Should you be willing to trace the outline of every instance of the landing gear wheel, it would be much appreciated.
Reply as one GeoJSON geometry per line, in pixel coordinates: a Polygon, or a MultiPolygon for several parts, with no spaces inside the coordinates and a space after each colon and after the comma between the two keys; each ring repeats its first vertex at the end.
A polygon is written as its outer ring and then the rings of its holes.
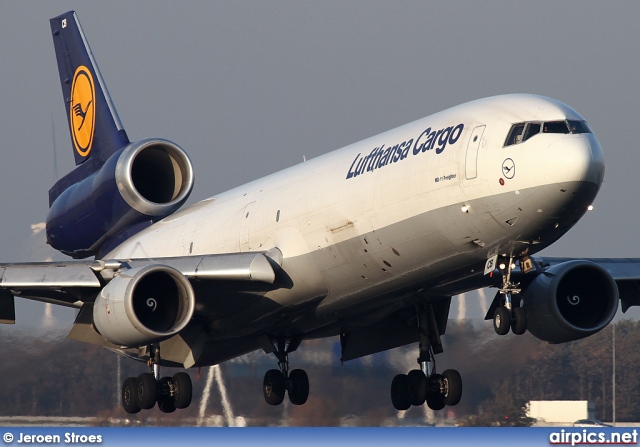
{"type": "Polygon", "coordinates": [[[162,396],[158,401],[158,407],[162,413],[172,413],[176,411],[176,407],[173,401],[173,399],[169,396],[162,396]]]}
{"type": "Polygon", "coordinates": [[[511,324],[511,318],[509,310],[505,307],[499,306],[501,307],[496,308],[494,315],[493,322],[495,332],[499,335],[505,335],[509,332],[511,324]]]}
{"type": "Polygon", "coordinates": [[[157,383],[155,377],[150,373],[143,373],[138,376],[136,391],[137,403],[141,409],[151,409],[155,405],[157,397],[157,383]]]}
{"type": "Polygon", "coordinates": [[[433,374],[427,378],[427,387],[426,402],[429,408],[435,411],[441,410],[445,407],[444,396],[442,392],[443,384],[443,377],[439,374],[433,374]]]}
{"type": "Polygon", "coordinates": [[[527,326],[526,313],[524,307],[515,307],[513,310],[513,319],[511,322],[511,329],[513,333],[517,335],[521,335],[525,333],[527,326]]]}
{"type": "Polygon", "coordinates": [[[462,380],[458,370],[449,369],[442,372],[443,389],[444,387],[443,394],[444,403],[449,406],[457,405],[460,401],[462,394],[462,380]]]}
{"type": "Polygon", "coordinates": [[[159,410],[164,413],[173,413],[176,409],[175,400],[170,391],[172,386],[173,382],[171,377],[163,377],[159,383],[160,392],[157,399],[157,402],[159,410]]]}
{"type": "Polygon", "coordinates": [[[445,406],[445,399],[443,395],[439,393],[429,393],[426,398],[426,402],[428,407],[433,410],[436,411],[442,410],[445,406]]]}
{"type": "Polygon", "coordinates": [[[183,372],[178,372],[172,377],[172,381],[174,390],[174,394],[173,398],[175,406],[175,408],[182,409],[186,408],[190,405],[192,398],[192,382],[190,377],[187,373],[183,372]]]}
{"type": "Polygon", "coordinates": [[[137,395],[137,379],[134,377],[130,377],[125,380],[122,388],[121,397],[122,405],[125,411],[130,414],[135,414],[141,411],[141,409],[137,402],[136,393],[137,395]]]}
{"type": "Polygon", "coordinates": [[[279,405],[283,402],[286,388],[286,382],[283,374],[280,370],[272,369],[266,372],[263,381],[263,394],[266,402],[270,405],[279,405]]]}
{"type": "Polygon", "coordinates": [[[427,390],[427,379],[425,375],[422,370],[415,369],[410,371],[407,376],[409,381],[409,391],[411,404],[414,406],[420,406],[424,404],[426,396],[427,390]]]}
{"type": "Polygon", "coordinates": [[[307,400],[309,392],[309,382],[307,374],[303,369],[294,369],[289,373],[288,392],[289,399],[293,405],[303,405],[307,400]]]}
{"type": "Polygon", "coordinates": [[[397,374],[394,378],[391,385],[391,398],[393,406],[398,410],[406,410],[410,408],[411,404],[410,388],[409,377],[404,374],[397,374]]]}

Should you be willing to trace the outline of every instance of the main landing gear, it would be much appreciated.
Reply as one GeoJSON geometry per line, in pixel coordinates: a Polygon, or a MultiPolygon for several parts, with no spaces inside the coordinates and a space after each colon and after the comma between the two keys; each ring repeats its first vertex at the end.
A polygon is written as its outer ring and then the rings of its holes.
{"type": "Polygon", "coordinates": [[[444,370],[442,374],[436,374],[435,361],[435,354],[443,351],[440,339],[440,332],[432,305],[428,304],[419,309],[417,313],[420,336],[419,350],[420,354],[418,361],[420,368],[412,370],[407,374],[399,374],[394,377],[391,386],[391,398],[393,406],[398,410],[406,410],[412,406],[421,406],[426,402],[429,408],[433,410],[440,410],[447,406],[453,406],[459,403],[462,393],[462,380],[459,372],[453,369],[444,370]]]}
{"type": "Polygon", "coordinates": [[[508,265],[500,263],[500,270],[502,270],[503,281],[503,285],[498,293],[500,296],[499,303],[494,312],[493,319],[493,324],[495,332],[499,335],[506,335],[510,330],[517,335],[521,335],[525,333],[527,328],[526,313],[524,307],[522,307],[522,299],[519,297],[521,290],[518,283],[511,282],[511,276],[512,270],[515,266],[513,258],[509,258],[508,265]]]}
{"type": "Polygon", "coordinates": [[[184,409],[190,405],[192,398],[192,384],[190,376],[184,372],[179,372],[170,377],[160,377],[160,347],[153,344],[150,348],[150,359],[148,363],[153,372],[141,374],[137,377],[129,377],[124,382],[121,395],[122,404],[126,412],[132,414],[138,413],[142,409],[150,409],[154,407],[157,401],[160,412],[171,413],[178,409],[184,409]]]}
{"type": "Polygon", "coordinates": [[[266,402],[271,405],[279,405],[284,401],[285,392],[287,393],[292,404],[297,405],[303,405],[307,400],[309,392],[309,382],[308,377],[305,371],[301,369],[295,369],[289,372],[289,367],[288,354],[296,350],[302,341],[302,337],[296,337],[287,342],[283,337],[277,340],[275,354],[278,360],[279,369],[274,369],[268,370],[265,374],[263,382],[263,394],[266,402]]]}

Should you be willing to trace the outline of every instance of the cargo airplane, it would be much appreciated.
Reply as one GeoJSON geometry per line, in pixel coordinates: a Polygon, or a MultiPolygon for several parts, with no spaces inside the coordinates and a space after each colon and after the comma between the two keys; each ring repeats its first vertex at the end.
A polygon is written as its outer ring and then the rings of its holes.
{"type": "Polygon", "coordinates": [[[147,364],[151,370],[123,381],[122,405],[129,414],[156,406],[165,413],[188,407],[192,399],[192,383],[185,371],[163,378],[159,369],[166,366],[188,368],[214,365],[259,349],[274,355],[278,365],[264,374],[263,395],[269,405],[281,404],[286,395],[295,406],[306,403],[310,387],[305,370],[289,368],[292,355],[305,339],[339,337],[343,362],[417,342],[416,369],[395,376],[390,387],[391,402],[398,411],[426,404],[435,411],[458,403],[462,394],[462,376],[454,369],[436,370],[434,359],[442,350],[452,296],[483,287],[497,288],[487,316],[498,334],[528,332],[549,343],[561,343],[593,335],[610,323],[621,299],[623,308],[638,304],[637,260],[544,259],[533,255],[560,238],[586,213],[601,186],[605,168],[601,146],[582,116],[570,107],[550,98],[527,94],[496,96],[462,104],[299,164],[181,209],[194,185],[194,171],[187,153],[174,142],[158,138],[129,141],[74,11],[50,20],[76,167],[51,188],[46,223],[47,243],[76,261],[0,265],[0,321],[15,322],[15,296],[65,306],[79,310],[68,337],[97,345],[147,364]]]}

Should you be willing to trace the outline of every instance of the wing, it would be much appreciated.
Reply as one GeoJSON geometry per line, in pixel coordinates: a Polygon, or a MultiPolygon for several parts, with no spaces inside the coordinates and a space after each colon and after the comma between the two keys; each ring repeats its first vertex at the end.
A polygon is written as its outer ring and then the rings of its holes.
{"type": "Polygon", "coordinates": [[[192,365],[198,355],[194,350],[200,351],[206,340],[203,327],[194,316],[196,306],[204,307],[207,303],[197,303],[194,289],[206,291],[197,295],[206,299],[217,284],[233,285],[233,292],[240,295],[244,291],[265,291],[272,288],[282,261],[282,256],[278,248],[265,252],[234,253],[197,256],[145,259],[78,261],[40,263],[0,264],[0,323],[15,323],[15,297],[19,297],[74,308],[80,311],[68,337],[116,349],[137,346],[139,342],[149,339],[161,341],[168,346],[163,357],[169,362],[192,365]]]}
{"type": "MultiPolygon", "coordinates": [[[[86,302],[93,301],[102,288],[113,278],[131,269],[152,265],[162,265],[170,267],[180,272],[190,281],[207,280],[274,283],[275,277],[275,269],[281,265],[281,258],[274,250],[269,253],[262,252],[218,254],[199,256],[146,259],[78,261],[0,264],[0,288],[3,294],[1,299],[5,306],[7,297],[16,296],[53,304],[80,309],[86,302]]],[[[6,315],[0,314],[0,320],[6,315]]]]}

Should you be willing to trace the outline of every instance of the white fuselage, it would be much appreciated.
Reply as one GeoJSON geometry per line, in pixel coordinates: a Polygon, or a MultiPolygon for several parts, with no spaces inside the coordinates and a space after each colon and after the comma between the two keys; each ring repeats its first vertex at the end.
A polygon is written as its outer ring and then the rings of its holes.
{"type": "MultiPolygon", "coordinates": [[[[378,135],[241,186],[177,212],[132,237],[104,257],[112,259],[153,258],[267,250],[275,246],[284,254],[282,267],[291,284],[261,294],[280,308],[293,308],[312,302],[313,318],[304,323],[304,330],[311,330],[336,319],[366,303],[392,299],[423,288],[427,293],[455,277],[482,271],[486,260],[495,254],[517,256],[534,253],[560,238],[582,215],[601,185],[604,171],[602,152],[594,134],[539,134],[518,145],[504,146],[512,124],[526,121],[583,120],[574,110],[554,100],[531,95],[506,95],[469,102],[378,135]]],[[[245,318],[257,322],[266,310],[256,308],[254,314],[247,308],[245,318]]]]}

